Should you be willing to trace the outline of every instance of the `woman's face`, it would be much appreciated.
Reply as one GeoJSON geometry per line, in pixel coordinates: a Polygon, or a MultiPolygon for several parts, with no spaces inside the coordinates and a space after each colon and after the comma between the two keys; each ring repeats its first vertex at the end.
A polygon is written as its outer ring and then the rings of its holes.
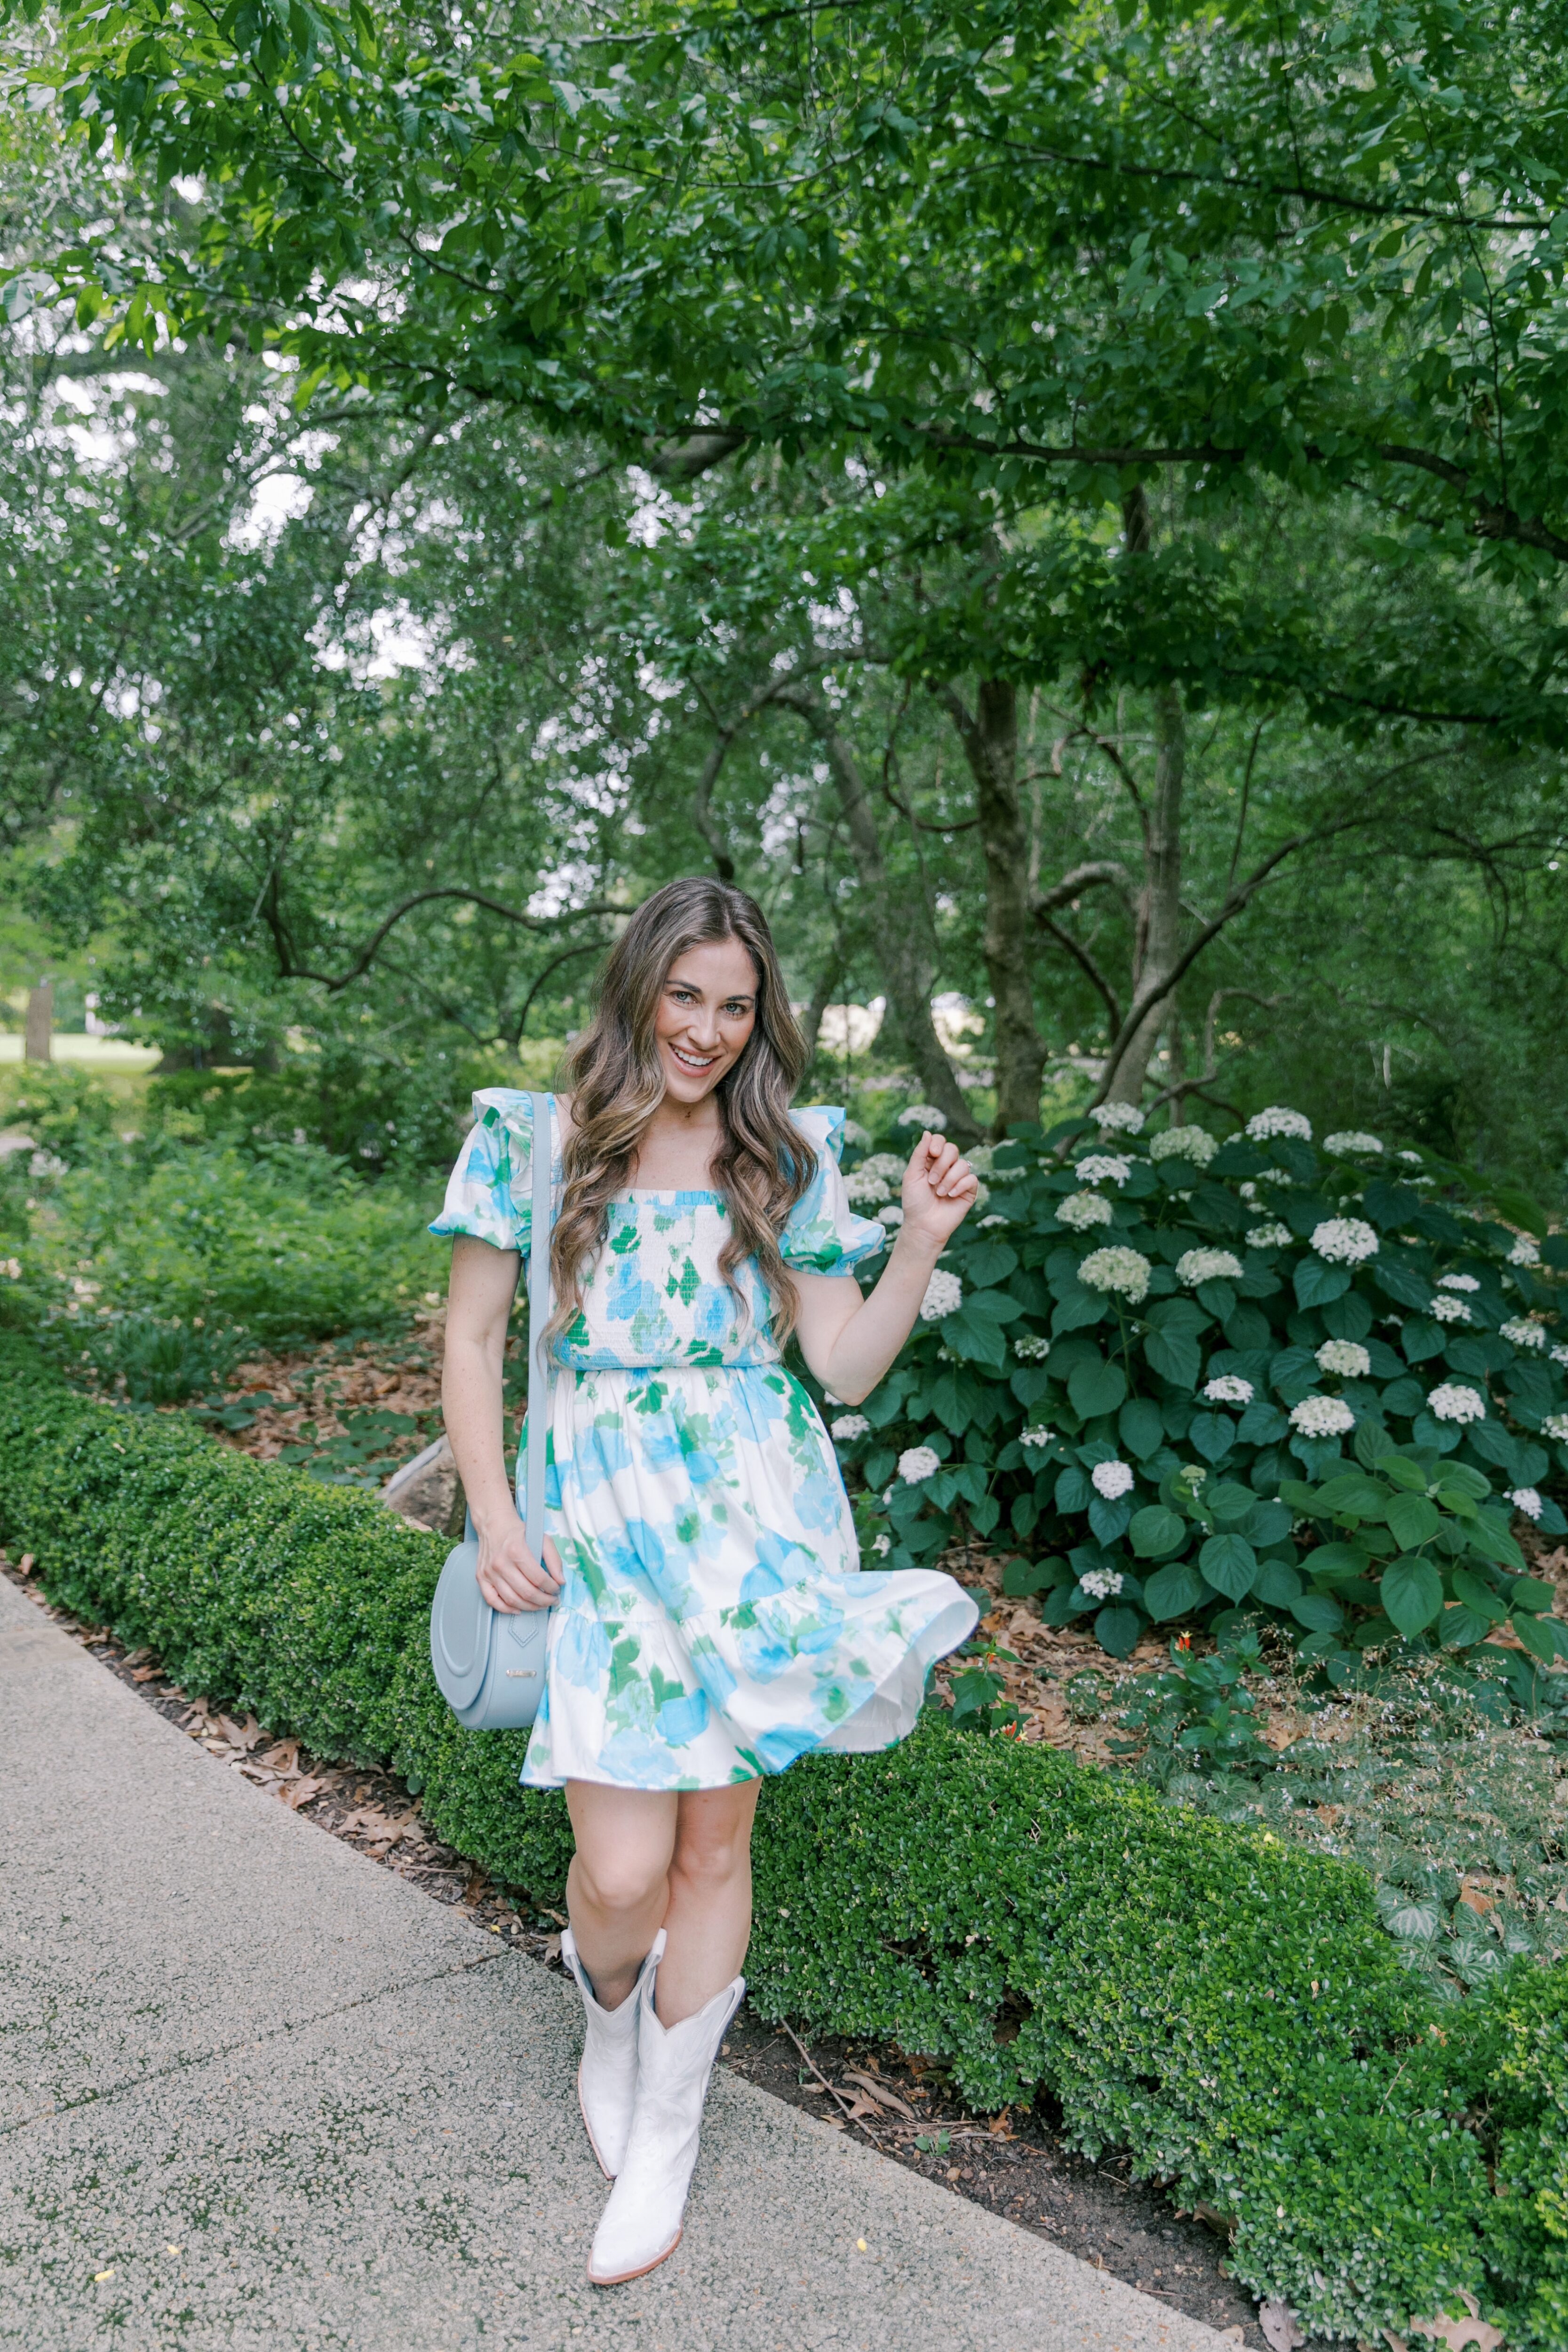
{"type": "Polygon", "coordinates": [[[707,1096],[738,1060],[755,1029],[758,976],[747,950],[737,940],[731,939],[704,943],[687,950],[674,961],[666,977],[656,1018],[655,1034],[669,1097],[679,1103],[694,1105],[707,1096]]]}

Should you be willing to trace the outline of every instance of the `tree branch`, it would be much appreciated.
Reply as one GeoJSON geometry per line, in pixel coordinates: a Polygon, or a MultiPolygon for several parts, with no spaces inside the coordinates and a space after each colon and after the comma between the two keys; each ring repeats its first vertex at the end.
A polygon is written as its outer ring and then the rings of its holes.
{"type": "Polygon", "coordinates": [[[479,907],[522,929],[547,933],[558,924],[592,917],[605,917],[626,911],[607,902],[593,902],[548,917],[533,917],[479,891],[459,886],[433,887],[415,894],[397,907],[384,919],[345,971],[333,976],[296,962],[274,888],[263,911],[272,934],[279,960],[280,978],[306,980],[323,986],[330,992],[338,992],[363,975],[395,927],[416,907],[437,900],[455,899],[479,907]]]}

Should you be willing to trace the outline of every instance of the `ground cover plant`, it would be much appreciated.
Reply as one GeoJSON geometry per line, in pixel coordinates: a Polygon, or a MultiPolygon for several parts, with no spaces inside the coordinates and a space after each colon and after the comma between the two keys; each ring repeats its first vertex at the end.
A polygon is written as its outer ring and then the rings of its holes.
{"type": "Polygon", "coordinates": [[[10,1097],[5,1116],[34,1147],[11,1150],[0,1165],[0,1213],[7,1238],[0,1258],[0,1319],[34,1330],[47,1351],[78,1377],[136,1402],[167,1405],[213,1394],[247,1353],[405,1328],[430,1280],[425,1192],[387,1177],[366,1184],[350,1161],[313,1143],[230,1133],[215,1138],[178,1101],[129,1113],[104,1089],[73,1073],[45,1071],[10,1097]]]}
{"type": "MultiPolygon", "coordinates": [[[[1339,1683],[1354,1678],[1365,1656],[1412,1643],[1466,1653],[1511,1627],[1521,1672],[1568,1654],[1551,1588],[1529,1575],[1510,1522],[1561,1535],[1566,1523],[1546,1484],[1568,1466],[1568,1329],[1559,1323],[1555,1276],[1568,1252],[1532,1202],[1366,1133],[1335,1132],[1314,1149],[1309,1120],[1290,1108],[1263,1110],[1226,1144],[1194,1123],[1152,1130],[1136,1107],[1114,1104],[1043,1132],[1025,1129],[984,1155],[991,1193],[942,1257],[909,1350],[859,1410],[833,1418],[834,1436],[863,1487],[857,1512],[868,1552],[899,1567],[933,1556],[967,1532],[1021,1547],[1006,1589],[1039,1598],[1049,1622],[1085,1619],[1111,1656],[1127,1656],[1148,1626],[1189,1620],[1218,1632],[1249,1613],[1289,1628],[1300,1657],[1339,1683]]],[[[896,1153],[870,1150],[849,1173],[850,1194],[866,1209],[892,1201],[896,1153]]]]}
{"type": "MultiPolygon", "coordinates": [[[[946,2060],[966,2097],[987,2107],[1051,2091],[1075,2146],[1127,2147],[1138,2169],[1226,2217],[1237,2275],[1321,2332],[1362,2336],[1476,2297],[1523,2348],[1552,2345],[1562,2288],[1558,2206],[1568,2132],[1552,2053],[1568,2016],[1568,1973],[1520,1964],[1458,2006],[1439,2007],[1383,1933],[1366,1875],[1265,1831],[1205,1818],[1040,1748],[963,1732],[942,1717],[890,1757],[811,1762],[766,1790],[758,1850],[758,1924],[751,1970],[761,2013],[889,2040],[946,2060]]],[[[330,1757],[394,1763],[441,1837],[539,1902],[558,1897],[568,1849],[563,1808],[516,1787],[521,1739],[462,1735],[432,1688],[426,1648],[426,1606],[445,1548],[364,1497],[237,1456],[177,1414],[133,1414],[50,1386],[16,1339],[0,1386],[0,1536],[32,1551],[52,1598],[155,1648],[183,1682],[330,1757]]]]}

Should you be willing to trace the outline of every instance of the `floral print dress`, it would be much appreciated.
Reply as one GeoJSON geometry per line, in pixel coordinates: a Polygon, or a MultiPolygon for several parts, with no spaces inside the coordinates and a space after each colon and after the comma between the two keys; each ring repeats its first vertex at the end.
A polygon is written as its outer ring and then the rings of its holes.
{"type": "MultiPolygon", "coordinates": [[[[736,1276],[748,1313],[718,1272],[728,1212],[710,1191],[637,1191],[611,1202],[606,1239],[585,1280],[582,1311],[555,1344],[546,1472],[546,1525],[559,1549],[564,1581],[550,1630],[546,1688],[521,1776],[525,1785],[556,1787],[572,1779],[663,1791],[713,1788],[782,1771],[803,1752],[885,1748],[912,1728],[931,1664],[966,1639],[977,1618],[973,1600],[937,1571],[862,1572],[848,1503],[828,1433],[805,1391],[782,1363],[760,1270],[748,1259],[736,1276]]],[[[502,1249],[529,1252],[531,1125],[527,1094],[494,1088],[474,1096],[475,1120],[432,1233],[472,1235],[502,1249]]],[[[852,1213],[839,1170],[844,1112],[818,1107],[793,1115],[817,1153],[817,1175],[782,1230],[781,1254],[792,1268],[846,1277],[885,1244],[884,1229],[852,1213]]],[[[562,1135],[552,1098],[552,1160],[558,1198],[562,1135]]]]}

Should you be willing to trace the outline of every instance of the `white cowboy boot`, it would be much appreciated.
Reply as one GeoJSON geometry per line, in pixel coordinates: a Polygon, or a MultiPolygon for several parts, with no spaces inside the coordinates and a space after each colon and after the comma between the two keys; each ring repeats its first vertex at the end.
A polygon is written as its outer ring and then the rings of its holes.
{"type": "Polygon", "coordinates": [[[606,2286],[637,2278],[662,2263],[679,2242],[689,2185],[698,2152],[700,2121],[711,2070],[724,2033],[744,1994],[744,1979],[739,1976],[693,2016],[668,2029],[658,2021],[654,2004],[656,1969],[647,1969],[640,1981],[637,2083],[631,2131],[622,2165],[593,2242],[587,2274],[592,2284],[606,2286]]]}
{"type": "Polygon", "coordinates": [[[666,1941],[661,1928],[642,1965],[631,1993],[612,2011],[599,2005],[568,1927],[562,1933],[561,1958],[575,1979],[584,2004],[586,2032],[576,2081],[580,2108],[592,2148],[605,2176],[613,2181],[621,2168],[631,2127],[638,2067],[637,2032],[643,1985],[650,1982],[666,1941]]]}

